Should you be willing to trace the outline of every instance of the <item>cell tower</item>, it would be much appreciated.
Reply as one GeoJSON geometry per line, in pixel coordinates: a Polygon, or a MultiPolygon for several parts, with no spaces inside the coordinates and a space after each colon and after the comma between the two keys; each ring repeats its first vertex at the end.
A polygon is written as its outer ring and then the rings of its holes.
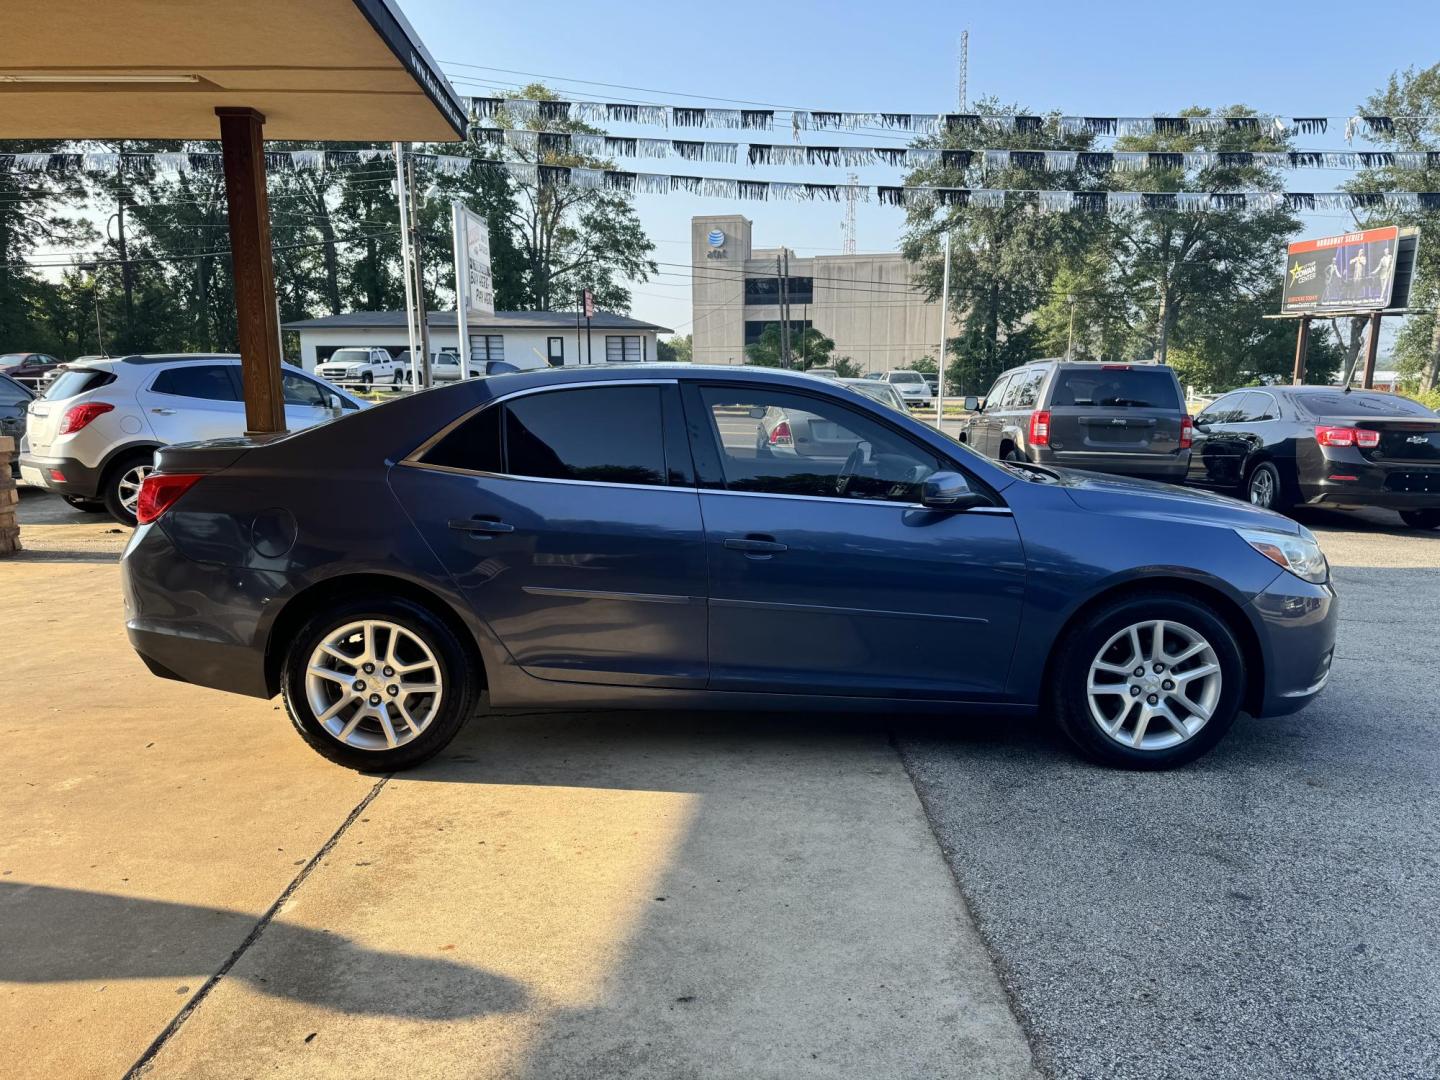
{"type": "Polygon", "coordinates": [[[959,112],[965,113],[967,109],[968,90],[967,86],[968,76],[968,28],[961,32],[959,47],[958,70],[958,88],[957,99],[959,112]]]}
{"type": "Polygon", "coordinates": [[[842,229],[842,252],[847,255],[856,253],[857,246],[856,205],[858,198],[858,175],[852,172],[847,174],[846,203],[846,211],[842,229]]]}

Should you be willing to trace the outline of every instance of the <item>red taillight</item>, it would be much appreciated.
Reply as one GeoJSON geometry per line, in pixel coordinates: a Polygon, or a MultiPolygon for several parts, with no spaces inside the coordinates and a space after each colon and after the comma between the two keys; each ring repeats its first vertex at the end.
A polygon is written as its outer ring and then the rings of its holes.
{"type": "Polygon", "coordinates": [[[58,434],[65,435],[80,431],[93,421],[97,417],[113,410],[114,406],[108,403],[96,402],[77,405],[67,410],[62,419],[58,434]]]}
{"type": "Polygon", "coordinates": [[[1187,449],[1192,447],[1193,443],[1193,422],[1192,417],[1188,415],[1182,415],[1179,442],[1179,449],[1187,449]]]}
{"type": "Polygon", "coordinates": [[[787,420],[782,420],[772,430],[769,436],[769,444],[774,445],[781,445],[788,446],[793,444],[793,439],[791,429],[787,420]]]}
{"type": "Polygon", "coordinates": [[[201,478],[201,474],[171,474],[152,472],[143,479],[138,497],[136,515],[138,524],[147,524],[159,518],[187,491],[201,478]]]}
{"type": "Polygon", "coordinates": [[[1040,446],[1045,446],[1049,444],[1050,428],[1050,412],[1046,410],[1038,410],[1031,413],[1029,428],[1029,441],[1031,445],[1040,446]]]}
{"type": "Polygon", "coordinates": [[[1357,446],[1361,448],[1373,449],[1379,446],[1381,438],[1380,432],[1370,429],[1363,429],[1340,426],[1320,425],[1315,430],[1317,442],[1322,446],[1341,447],[1357,446]]]}

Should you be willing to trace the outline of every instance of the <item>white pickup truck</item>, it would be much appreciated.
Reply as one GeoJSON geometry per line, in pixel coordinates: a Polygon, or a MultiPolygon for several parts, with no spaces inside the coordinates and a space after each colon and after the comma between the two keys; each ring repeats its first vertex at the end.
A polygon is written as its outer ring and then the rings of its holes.
{"type": "Polygon", "coordinates": [[[361,385],[368,387],[372,385],[402,385],[405,377],[404,370],[405,365],[395,360],[385,348],[345,347],[337,350],[327,359],[316,366],[315,372],[319,377],[338,384],[361,385]]]}

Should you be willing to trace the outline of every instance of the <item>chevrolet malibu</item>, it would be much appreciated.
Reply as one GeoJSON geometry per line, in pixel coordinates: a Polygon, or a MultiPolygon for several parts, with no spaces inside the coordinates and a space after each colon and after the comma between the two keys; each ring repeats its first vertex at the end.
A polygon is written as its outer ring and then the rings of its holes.
{"type": "Polygon", "coordinates": [[[1301,708],[1325,687],[1333,654],[1337,601],[1316,539],[1294,522],[1253,505],[1159,484],[986,459],[929,427],[824,381],[768,370],[651,365],[545,369],[465,382],[265,442],[239,438],[162,448],[139,497],[139,523],[122,560],[129,639],[155,675],[283,702],[300,737],[332,762],[368,772],[407,768],[438,753],[478,709],[803,709],[1014,716],[1043,710],[1085,756],[1110,765],[1150,769],[1180,766],[1216,745],[1241,711],[1272,716],[1301,708]],[[808,418],[791,433],[791,453],[770,453],[763,418],[779,413],[808,418]]]}

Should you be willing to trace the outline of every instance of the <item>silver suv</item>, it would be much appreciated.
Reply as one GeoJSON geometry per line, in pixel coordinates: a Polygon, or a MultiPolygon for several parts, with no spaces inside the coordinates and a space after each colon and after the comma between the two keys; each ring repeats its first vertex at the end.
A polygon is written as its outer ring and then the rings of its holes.
{"type": "MultiPolygon", "coordinates": [[[[241,435],[246,429],[239,356],[172,354],[98,359],[70,364],[28,408],[27,432],[19,462],[23,481],[57,492],[80,509],[109,512],[118,522],[133,525],[140,484],[151,469],[155,449],[163,445],[241,435]]],[[[309,427],[362,407],[364,402],[296,368],[284,364],[282,376],[286,423],[292,431],[309,427]]]]}

